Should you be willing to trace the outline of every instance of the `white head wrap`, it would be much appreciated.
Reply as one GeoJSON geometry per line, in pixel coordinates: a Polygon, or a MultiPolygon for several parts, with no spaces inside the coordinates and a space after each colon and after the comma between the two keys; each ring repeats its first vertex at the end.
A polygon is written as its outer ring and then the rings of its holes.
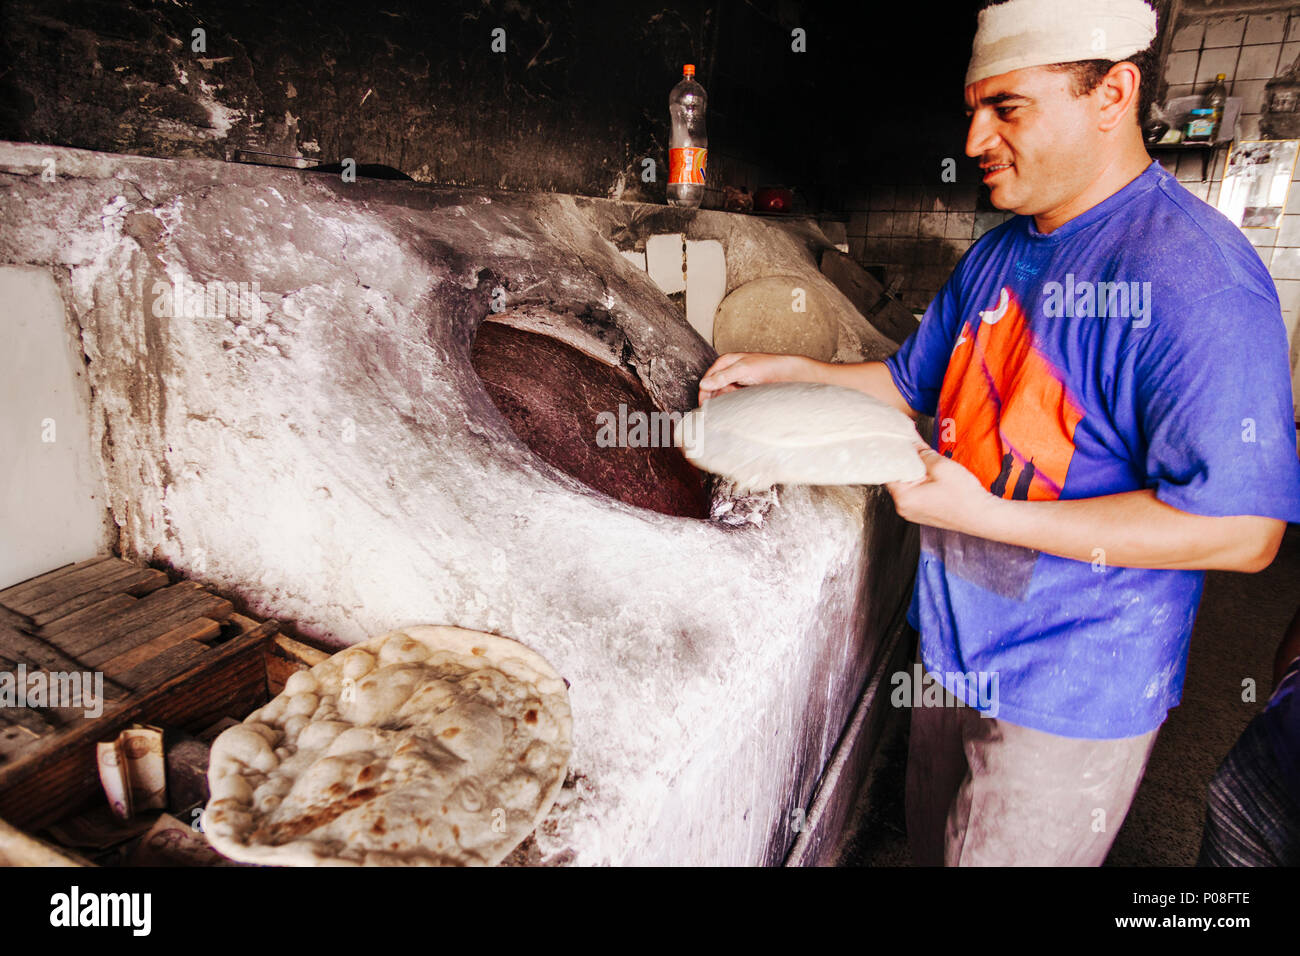
{"type": "Polygon", "coordinates": [[[1144,0],[1010,0],[1006,3],[981,10],[965,82],[969,85],[984,79],[1021,69],[1058,63],[1097,59],[1119,61],[1147,48],[1156,36],[1156,13],[1144,0]]]}

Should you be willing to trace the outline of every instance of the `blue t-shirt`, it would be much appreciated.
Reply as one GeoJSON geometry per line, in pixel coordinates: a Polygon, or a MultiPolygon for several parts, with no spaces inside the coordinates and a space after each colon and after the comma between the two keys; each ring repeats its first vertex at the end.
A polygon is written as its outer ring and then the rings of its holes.
{"type": "MultiPolygon", "coordinates": [[[[1088,499],[1148,487],[1175,509],[1207,516],[1256,515],[1300,522],[1300,480],[1286,335],[1274,283],[1250,243],[1234,225],[1154,163],[1127,186],[1049,234],[1039,233],[1031,216],[1014,216],[969,249],[911,337],[886,364],[910,407],[935,418],[934,447],[971,470],[992,493],[1012,500],[1088,499]]],[[[924,526],[920,564],[908,620],[921,631],[923,664],[958,698],[1011,723],[1065,736],[1107,739],[1139,735],[1157,728],[1181,698],[1189,640],[1204,578],[1203,571],[1111,567],[1099,546],[1089,563],[924,526]]]]}

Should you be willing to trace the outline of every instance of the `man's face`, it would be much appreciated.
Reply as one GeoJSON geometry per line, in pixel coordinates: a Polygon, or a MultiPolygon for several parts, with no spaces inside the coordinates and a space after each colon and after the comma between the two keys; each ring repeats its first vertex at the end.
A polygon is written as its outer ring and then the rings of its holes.
{"type": "Polygon", "coordinates": [[[1097,128],[1097,107],[1092,94],[1077,98],[1071,93],[1071,75],[1036,66],[992,77],[965,87],[966,111],[971,120],[966,147],[967,155],[979,159],[993,206],[1024,215],[1046,215],[1064,206],[1086,189],[1096,176],[1098,158],[1105,152],[1097,128]]]}

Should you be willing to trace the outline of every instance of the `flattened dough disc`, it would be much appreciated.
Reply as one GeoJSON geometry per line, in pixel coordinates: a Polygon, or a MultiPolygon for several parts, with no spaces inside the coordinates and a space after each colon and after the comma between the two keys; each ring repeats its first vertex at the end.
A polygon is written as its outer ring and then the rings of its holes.
{"type": "Polygon", "coordinates": [[[702,469],[734,480],[741,490],[756,490],[776,484],[877,484],[923,478],[926,470],[917,450],[920,439],[911,420],[896,409],[861,392],[837,386],[808,383],[776,383],[742,388],[711,399],[679,420],[674,437],[688,459],[702,469]]]}
{"type": "Polygon", "coordinates": [[[835,353],[838,340],[838,320],[832,305],[808,280],[792,276],[773,276],[751,281],[737,288],[722,301],[714,320],[713,346],[720,355],[729,352],[755,352],[804,355],[823,361],[829,361],[835,353]],[[805,311],[795,311],[800,304],[805,311]]]}
{"type": "Polygon", "coordinates": [[[565,683],[544,658],[515,640],[450,626],[417,626],[394,631],[343,650],[308,670],[291,674],[282,693],[214,741],[208,777],[212,797],[203,817],[205,834],[216,850],[237,861],[284,865],[496,865],[546,816],[563,782],[572,745],[572,722],[565,683]]]}

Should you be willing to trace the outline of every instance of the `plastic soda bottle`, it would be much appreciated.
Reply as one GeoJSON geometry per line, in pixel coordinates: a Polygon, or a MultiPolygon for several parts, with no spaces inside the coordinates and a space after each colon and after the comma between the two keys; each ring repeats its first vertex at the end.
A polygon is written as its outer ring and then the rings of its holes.
{"type": "Polygon", "coordinates": [[[670,95],[669,108],[671,123],[667,196],[669,203],[675,206],[697,208],[704,197],[707,154],[707,136],[705,118],[707,96],[702,86],[694,80],[695,68],[692,63],[683,66],[683,78],[673,89],[670,95]]]}

